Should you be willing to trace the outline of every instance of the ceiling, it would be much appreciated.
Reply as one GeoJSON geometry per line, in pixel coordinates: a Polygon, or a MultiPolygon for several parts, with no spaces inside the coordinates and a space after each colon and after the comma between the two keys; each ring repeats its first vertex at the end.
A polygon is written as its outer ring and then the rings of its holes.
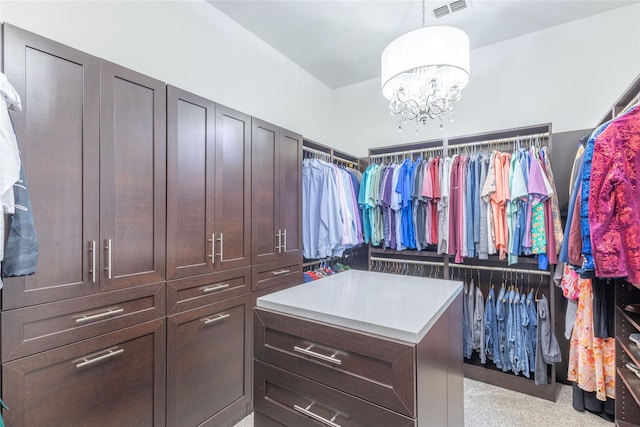
{"type": "MultiPolygon", "coordinates": [[[[373,78],[380,75],[380,55],[387,44],[400,35],[422,26],[422,1],[389,0],[385,1],[340,0],[207,0],[214,6],[232,19],[267,43],[331,88],[337,88],[373,78]]],[[[425,22],[427,26],[436,25],[451,25],[461,28],[469,35],[472,49],[477,48],[631,4],[640,0],[468,0],[466,8],[440,18],[434,17],[433,10],[454,0],[426,1],[425,22]]]]}

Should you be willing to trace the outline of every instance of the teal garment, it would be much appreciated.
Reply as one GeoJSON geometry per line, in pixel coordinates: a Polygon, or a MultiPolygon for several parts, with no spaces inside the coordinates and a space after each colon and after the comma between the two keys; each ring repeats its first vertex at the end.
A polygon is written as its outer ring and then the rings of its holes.
{"type": "MultiPolygon", "coordinates": [[[[9,409],[1,399],[0,400],[0,404],[2,408],[2,409],[6,410],[10,410],[9,409]]],[[[5,425],[2,416],[0,412],[0,427],[5,427],[5,425]]]]}

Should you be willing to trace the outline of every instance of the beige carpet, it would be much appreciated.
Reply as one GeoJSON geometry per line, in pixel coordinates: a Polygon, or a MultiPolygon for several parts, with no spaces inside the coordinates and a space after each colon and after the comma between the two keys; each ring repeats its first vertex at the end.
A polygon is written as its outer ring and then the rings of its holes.
{"type": "MultiPolygon", "coordinates": [[[[614,427],[613,423],[608,422],[597,416],[586,412],[579,412],[573,409],[571,387],[563,385],[558,385],[559,394],[556,403],[468,379],[464,379],[465,397],[465,427],[554,427],[558,426],[567,427],[614,427]]],[[[233,427],[253,427],[253,415],[251,414],[233,427]]]]}

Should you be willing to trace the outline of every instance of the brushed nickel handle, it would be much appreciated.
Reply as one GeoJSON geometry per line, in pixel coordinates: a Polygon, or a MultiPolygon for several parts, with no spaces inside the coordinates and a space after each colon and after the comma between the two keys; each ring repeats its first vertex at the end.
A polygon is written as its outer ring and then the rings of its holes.
{"type": "Polygon", "coordinates": [[[116,314],[124,312],[124,308],[117,308],[113,309],[109,309],[105,312],[99,313],[92,315],[83,315],[82,317],[75,319],[76,324],[77,323],[82,323],[91,321],[110,316],[116,314]]]}
{"type": "Polygon", "coordinates": [[[91,356],[87,356],[76,360],[74,363],[78,361],[82,360],[82,362],[76,364],[76,368],[81,368],[95,363],[115,356],[124,352],[124,349],[113,348],[105,350],[105,353],[99,356],[92,358],[88,358],[91,356]]]}
{"type": "Polygon", "coordinates": [[[106,246],[105,248],[107,252],[107,266],[104,271],[107,271],[107,278],[110,279],[112,278],[112,243],[111,239],[107,239],[106,242],[106,246]]]}
{"type": "Polygon", "coordinates": [[[229,317],[230,317],[230,314],[228,313],[224,314],[221,314],[215,317],[211,318],[206,318],[201,321],[203,321],[205,325],[207,325],[219,322],[220,321],[229,317]]]}
{"type": "Polygon", "coordinates": [[[223,289],[227,288],[231,285],[227,283],[225,284],[220,284],[202,288],[203,293],[208,293],[223,289]]]}
{"type": "Polygon", "coordinates": [[[278,239],[278,245],[276,247],[276,251],[279,253],[281,253],[281,230],[278,230],[278,233],[276,235],[278,239]]]}
{"type": "Polygon", "coordinates": [[[94,284],[96,281],[96,241],[94,240],[90,242],[89,250],[91,253],[91,267],[90,271],[91,275],[91,280],[94,284]]]}
{"type": "Polygon", "coordinates": [[[283,247],[283,252],[287,253],[287,231],[288,230],[284,229],[283,234],[283,238],[284,242],[283,247]]]}
{"type": "Polygon", "coordinates": [[[211,242],[211,251],[209,255],[207,257],[212,259],[212,263],[215,262],[215,234],[211,234],[211,239],[208,239],[208,242],[211,242]]]}
{"type": "Polygon", "coordinates": [[[298,352],[302,354],[322,360],[328,362],[338,365],[341,365],[342,361],[336,358],[337,352],[330,356],[328,356],[312,351],[313,345],[303,348],[298,346],[294,346],[294,351],[298,352]]]}
{"type": "Polygon", "coordinates": [[[333,421],[338,417],[338,412],[333,416],[331,420],[325,418],[310,411],[310,408],[314,405],[312,403],[305,408],[298,405],[294,405],[294,410],[295,410],[301,413],[314,419],[319,422],[331,427],[342,427],[333,421]]]}
{"type": "Polygon", "coordinates": [[[221,231],[220,236],[217,240],[220,242],[220,251],[219,255],[220,259],[220,262],[223,262],[223,234],[221,231]]]}
{"type": "Polygon", "coordinates": [[[280,275],[288,273],[292,270],[289,269],[283,269],[285,270],[281,270],[272,272],[273,275],[280,275]]]}

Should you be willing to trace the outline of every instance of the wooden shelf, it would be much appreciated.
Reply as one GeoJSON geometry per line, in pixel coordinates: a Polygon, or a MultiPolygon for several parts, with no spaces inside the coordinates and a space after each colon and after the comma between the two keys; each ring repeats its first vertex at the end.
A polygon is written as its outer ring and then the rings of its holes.
{"type": "Polygon", "coordinates": [[[639,397],[640,389],[640,378],[632,372],[632,371],[625,367],[618,367],[617,369],[618,377],[621,378],[626,388],[629,393],[633,398],[638,406],[640,406],[640,395],[639,397]]]}
{"type": "Polygon", "coordinates": [[[640,367],[640,348],[633,342],[626,337],[616,337],[616,340],[622,349],[635,365],[640,367]]]}
{"type": "Polygon", "coordinates": [[[623,307],[618,306],[617,309],[623,318],[628,321],[631,325],[633,325],[638,332],[640,332],[640,314],[634,313],[629,312],[624,310],[623,307]]]}

